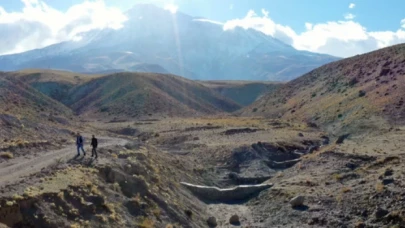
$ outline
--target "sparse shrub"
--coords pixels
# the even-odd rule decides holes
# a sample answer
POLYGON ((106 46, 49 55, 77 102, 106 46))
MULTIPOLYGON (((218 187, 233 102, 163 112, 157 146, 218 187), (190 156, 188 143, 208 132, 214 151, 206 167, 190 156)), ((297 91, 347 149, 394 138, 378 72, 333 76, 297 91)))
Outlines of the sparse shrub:
POLYGON ((257 112, 258 109, 257 108, 253 108, 252 112, 257 112))
POLYGON ((359 93, 359 97, 364 97, 366 94, 366 92, 362 90, 360 90, 359 93))
POLYGON ((314 92, 314 94, 313 92, 311 96, 312 98, 317 96, 318 95, 314 92))
POLYGON ((343 193, 346 193, 351 191, 351 188, 347 187, 343 187, 342 190, 343 193))
POLYGON ((349 86, 353 86, 358 83, 358 80, 355 78, 351 79, 349 82, 349 86))
POLYGON ((376 191, 379 193, 383 192, 385 187, 384 186, 382 183, 378 182, 375 187, 376 191))
POLYGON ((344 116, 342 114, 338 114, 338 118, 342 118, 344 116))
POLYGON ((117 192, 121 191, 120 190, 120 186, 119 183, 115 182, 112 186, 111 184, 112 191, 113 190, 117 192))
POLYGON ((155 207, 152 211, 152 213, 155 217, 159 219, 161 214, 161 211, 159 207, 155 207))
POLYGON ((106 223, 107 222, 107 218, 103 215, 96 215, 96 216, 101 222, 106 223))
POLYGON ((132 150, 137 149, 137 144, 133 143, 127 143, 127 145, 126 143, 124 147, 129 150, 132 150))
POLYGON ((154 228, 155 226, 155 222, 152 220, 146 217, 144 217, 139 225, 140 228, 154 228))
POLYGON ((343 178, 341 174, 334 174, 333 177, 336 181, 341 181, 343 178))
POLYGON ((10 152, 1 152, 0 155, 1 158, 8 159, 12 159, 13 158, 13 154, 10 152))
POLYGON ((13 200, 17 201, 20 200, 24 199, 24 197, 20 195, 16 194, 13 195, 13 200))

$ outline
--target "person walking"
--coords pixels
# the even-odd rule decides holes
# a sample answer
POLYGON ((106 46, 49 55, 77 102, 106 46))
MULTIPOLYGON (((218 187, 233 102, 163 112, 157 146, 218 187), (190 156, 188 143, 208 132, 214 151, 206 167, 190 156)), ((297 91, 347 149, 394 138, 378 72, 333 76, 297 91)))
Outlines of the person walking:
POLYGON ((84 139, 83 138, 78 131, 76 140, 77 150, 77 156, 80 156, 80 149, 82 150, 83 154, 83 156, 86 156, 86 153, 83 147, 84 143, 84 139))
POLYGON ((98 142, 97 137, 96 139, 94 135, 92 135, 91 145, 92 147, 92 153, 91 157, 95 156, 96 160, 98 158, 97 151, 96 151, 98 144, 98 142))

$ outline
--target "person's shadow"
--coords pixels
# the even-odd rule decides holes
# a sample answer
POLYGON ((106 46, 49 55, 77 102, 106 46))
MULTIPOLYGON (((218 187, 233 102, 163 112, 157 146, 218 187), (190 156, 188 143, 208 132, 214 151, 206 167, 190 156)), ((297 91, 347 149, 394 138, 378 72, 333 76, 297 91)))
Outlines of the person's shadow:
POLYGON ((310 208, 309 207, 305 205, 300 205, 302 206, 297 206, 293 207, 294 210, 305 211, 306 211, 310 208))

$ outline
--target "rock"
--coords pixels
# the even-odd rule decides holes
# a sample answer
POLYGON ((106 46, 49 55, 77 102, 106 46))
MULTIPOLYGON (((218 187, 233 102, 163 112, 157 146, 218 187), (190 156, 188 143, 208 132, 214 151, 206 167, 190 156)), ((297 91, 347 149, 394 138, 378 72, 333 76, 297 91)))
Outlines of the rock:
POLYGON ((239 225, 240 223, 239 216, 235 214, 234 216, 233 214, 229 220, 229 223, 233 225, 239 225))
POLYGON ((190 218, 191 218, 193 214, 191 210, 186 209, 185 212, 186 215, 190 218))
POLYGON ((385 170, 384 175, 385 176, 392 176, 393 174, 393 170, 389 168, 385 170))
POLYGON ((363 210, 361 213, 362 218, 363 217, 367 217, 368 215, 368 214, 367 210, 363 210))
POLYGON ((290 203, 292 207, 298 207, 303 205, 304 203, 305 197, 303 196, 298 196, 294 197, 293 199, 291 199, 289 203, 290 203))
POLYGON ((229 180, 230 179, 235 180, 239 179, 239 175, 238 174, 234 172, 230 172, 228 175, 229 180))
POLYGON ((358 165, 352 162, 348 162, 345 166, 350 169, 353 170, 357 168, 358 166, 358 165))
POLYGON ((355 224, 355 228, 365 228, 366 227, 365 223, 361 222, 359 222, 355 224))
POLYGON ((307 154, 312 154, 314 151, 319 150, 319 146, 310 146, 307 151, 307 154))
POLYGON ((209 217, 207 221, 208 226, 211 227, 216 227, 217 226, 217 222, 215 217, 209 217))
POLYGON ((315 218, 311 218, 308 222, 309 225, 314 225, 318 223, 319 223, 319 218, 317 217, 313 217, 315 218))
POLYGON ((383 185, 387 185, 393 183, 394 183, 394 179, 392 178, 386 178, 382 180, 383 185))
POLYGON ((344 140, 348 138, 350 134, 346 134, 339 136, 337 140, 336 139, 336 144, 341 144, 345 141, 344 140))
POLYGON ((327 136, 321 136, 322 140, 323 138, 322 145, 328 145, 330 142, 330 138, 327 136))
POLYGON ((304 137, 303 133, 298 133, 299 138, 300 137, 304 137))
POLYGON ((376 219, 380 219, 387 215, 389 212, 386 210, 379 207, 377 207, 374 213, 374 215, 376 219))

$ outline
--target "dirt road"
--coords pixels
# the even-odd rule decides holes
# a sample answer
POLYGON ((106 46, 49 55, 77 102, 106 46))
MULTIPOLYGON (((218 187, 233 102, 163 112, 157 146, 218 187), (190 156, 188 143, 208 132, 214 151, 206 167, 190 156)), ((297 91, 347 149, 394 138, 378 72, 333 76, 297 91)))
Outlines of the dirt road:
MULTIPOLYGON (((15 183, 21 180, 21 178, 30 174, 38 172, 43 168, 53 164, 56 160, 60 159, 64 159, 73 157, 76 153, 76 148, 74 144, 72 146, 68 147, 58 150, 51 151, 47 151, 34 158, 30 158, 20 157, 10 160, 10 162, 0 163, 0 187, 6 185, 15 183)), ((108 146, 117 145, 125 145, 128 141, 124 139, 107 137, 98 137, 99 143, 99 148, 108 146)), ((91 156, 91 151, 88 150, 86 156, 91 156)))

